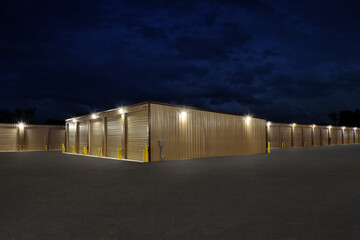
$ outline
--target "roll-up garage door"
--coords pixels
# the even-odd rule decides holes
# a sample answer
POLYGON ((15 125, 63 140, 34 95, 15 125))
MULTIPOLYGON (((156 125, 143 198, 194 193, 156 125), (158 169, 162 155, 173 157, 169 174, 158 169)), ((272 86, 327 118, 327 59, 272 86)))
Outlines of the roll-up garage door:
POLYGON ((43 128, 26 128, 25 131, 25 146, 26 150, 46 150, 46 145, 47 129, 43 128))
POLYGON ((111 116, 113 117, 108 117, 107 122, 107 156, 117 158, 118 156, 118 151, 120 155, 120 150, 121 152, 121 157, 124 158, 125 149, 123 145, 124 141, 124 117, 122 116, 111 116))
POLYGON ((271 148, 277 148, 281 147, 280 142, 280 127, 278 126, 270 126, 269 129, 269 140, 271 144, 271 148))
POLYGON ((311 146, 312 142, 311 137, 312 128, 306 127, 304 127, 304 145, 307 146, 311 146))
POLYGON ((58 150, 62 148, 62 144, 66 143, 65 142, 65 129, 55 128, 50 128, 49 131, 49 136, 48 134, 50 149, 53 150, 58 150))
POLYGON ((328 135, 329 130, 325 128, 326 129, 323 129, 321 130, 322 134, 322 144, 320 145, 328 145, 328 140, 329 142, 328 135))
POLYGON ((356 143, 359 143, 359 130, 356 130, 355 133, 355 137, 356 143))
POLYGON ((343 144, 343 143, 342 140, 343 142, 342 137, 342 130, 338 129, 340 130, 337 130, 337 144, 343 144))
POLYGON ((86 121, 82 121, 84 122, 80 122, 79 129, 80 127, 79 134, 79 148, 80 146, 79 152, 80 154, 84 154, 84 146, 87 150, 85 151, 88 151, 88 122, 86 121))
POLYGON ((18 150, 18 128, 0 128, 0 151, 14 151, 18 150))
POLYGON ((76 124, 74 123, 69 123, 68 134, 69 141, 68 152, 72 152, 72 148, 76 149, 75 148, 76 142, 76 124))
POLYGON ((90 138, 91 142, 90 146, 91 150, 91 155, 98 155, 98 150, 99 148, 103 148, 103 123, 102 119, 98 119, 96 120, 92 120, 91 123, 91 136, 90 138))
POLYGON ((314 137, 313 141, 314 139, 314 144, 315 146, 319 146, 320 144, 320 139, 321 129, 319 128, 314 128, 314 137))
POLYGON ((144 148, 148 145, 148 111, 146 110, 144 111, 135 112, 127 114, 127 137, 126 141, 127 147, 126 152, 127 150, 127 158, 137 160, 143 161, 143 152, 144 148))
POLYGON ((337 134, 337 129, 331 128, 330 133, 330 143, 333 145, 337 144, 338 139, 337 134))
POLYGON ((282 141, 285 145, 285 147, 291 147, 291 127, 282 127, 282 141))
POLYGON ((354 142, 353 130, 348 130, 349 142, 349 144, 354 142))
POLYGON ((295 127, 294 130, 294 146, 297 147, 302 147, 302 127, 295 127))
POLYGON ((348 133, 345 129, 343 132, 343 142, 344 144, 348 144, 348 138, 349 140, 348 136, 348 133))

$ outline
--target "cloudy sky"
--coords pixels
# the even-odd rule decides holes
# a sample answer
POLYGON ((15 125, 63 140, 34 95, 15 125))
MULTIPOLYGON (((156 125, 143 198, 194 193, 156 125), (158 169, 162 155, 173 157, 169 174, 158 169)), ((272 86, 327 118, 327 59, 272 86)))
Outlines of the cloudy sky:
POLYGON ((273 121, 313 123, 326 122, 330 112, 360 108, 360 7, 357 1, 280 1, 215 1, 167 1, 151 0, 107 1, 26 1, 6 0, 0 2, 0 109, 37 107, 37 120, 43 121, 49 118, 58 119, 68 118, 77 113, 87 113, 148 100, 168 102, 263 117, 273 121))

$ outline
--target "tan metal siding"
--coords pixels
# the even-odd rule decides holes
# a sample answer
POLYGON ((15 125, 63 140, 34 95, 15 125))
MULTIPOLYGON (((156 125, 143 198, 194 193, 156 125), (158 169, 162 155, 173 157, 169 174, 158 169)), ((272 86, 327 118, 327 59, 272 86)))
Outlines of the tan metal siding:
POLYGON ((127 114, 127 118, 126 122, 127 126, 127 134, 126 145, 127 159, 139 160, 143 161, 143 152, 144 148, 148 145, 148 110, 143 110, 145 111, 141 111, 127 114))
POLYGON ((317 146, 321 145, 321 130, 320 128, 316 128, 315 126, 314 131, 314 136, 313 141, 314 139, 314 145, 317 146))
POLYGON ((54 128, 50 128, 49 131, 49 136, 48 134, 49 139, 49 143, 51 151, 52 150, 58 150, 62 148, 62 144, 66 143, 65 142, 65 129, 54 128))
POLYGON ((91 120, 91 136, 90 138, 91 142, 90 147, 91 149, 91 153, 89 154, 93 155, 98 156, 98 149, 103 147, 103 123, 102 119, 91 120))
POLYGON ((0 128, 0 151, 14 151, 18 150, 18 128, 0 128))
POLYGON ((124 143, 124 116, 118 115, 120 116, 116 116, 108 117, 107 122, 107 156, 117 158, 118 156, 118 150, 122 149, 122 154, 126 153, 125 152, 124 143))
POLYGON ((337 143, 339 144, 343 144, 342 139, 342 131, 343 130, 339 129, 337 131, 337 143))
POLYGON ((348 144, 348 139, 349 141, 348 134, 348 133, 345 129, 343 132, 343 142, 344 144, 348 144))
POLYGON ((84 154, 84 147, 86 147, 88 153, 88 121, 82 121, 81 123, 80 121, 79 140, 79 148, 80 146, 79 152, 80 154, 84 154))
POLYGON ((328 141, 329 141, 328 137, 329 129, 325 128, 323 128, 321 132, 322 132, 322 145, 328 145, 328 141))
POLYGON ((245 118, 246 117, 227 114, 217 113, 194 109, 155 104, 151 104, 151 133, 151 161, 161 161, 159 139, 164 141, 163 153, 165 160, 175 160, 196 158, 237 155, 250 154, 265 153, 266 149, 266 131, 265 120, 252 118, 248 123, 245 118), (186 111, 186 117, 181 117, 181 111, 186 111))
POLYGON ((354 143, 354 139, 353 130, 348 130, 349 142, 350 143, 354 143))
POLYGON ((356 143, 359 143, 359 137, 360 131, 359 130, 355 130, 355 137, 356 143))
POLYGON ((337 144, 338 138, 337 133, 337 129, 333 128, 331 128, 330 131, 330 143, 333 145, 337 144))
POLYGON ((312 128, 308 127, 304 127, 304 146, 306 143, 306 146, 311 146, 312 144, 312 140, 311 136, 312 132, 312 128))
POLYGON ((282 127, 282 142, 285 144, 285 148, 290 147, 291 147, 292 143, 291 145, 291 127, 283 126, 282 127))
POLYGON ((271 148, 277 148, 281 147, 280 140, 280 127, 278 126, 271 126, 270 124, 269 129, 269 140, 271 144, 271 148))
POLYGON ((25 142, 26 150, 46 150, 46 145, 47 129, 43 128, 25 128, 25 142))
POLYGON ((76 124, 74 123, 69 123, 69 146, 68 151, 71 152, 72 152, 72 147, 76 148, 75 147, 76 143, 76 124))
POLYGON ((300 127, 294 127, 294 143, 295 147, 301 147, 303 146, 302 141, 303 141, 302 138, 302 127, 298 126, 300 127))

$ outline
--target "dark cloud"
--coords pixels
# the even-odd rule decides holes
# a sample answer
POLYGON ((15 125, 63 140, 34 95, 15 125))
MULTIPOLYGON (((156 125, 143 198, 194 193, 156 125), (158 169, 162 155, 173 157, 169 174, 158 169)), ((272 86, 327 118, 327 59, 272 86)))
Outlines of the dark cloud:
POLYGON ((324 2, 302 1, 239 1, 225 0, 187 1, 134 0, 130 1, 40 1, 36 2, 22 1, 5 1, 0 4, 0 61, 1 101, 0 108, 37 107, 39 119, 66 118, 75 113, 107 109, 150 99, 241 113, 245 112, 280 121, 325 121, 329 112, 358 107, 360 83, 360 48, 358 44, 360 21, 357 10, 359 6, 358 1, 328 1, 324 2))

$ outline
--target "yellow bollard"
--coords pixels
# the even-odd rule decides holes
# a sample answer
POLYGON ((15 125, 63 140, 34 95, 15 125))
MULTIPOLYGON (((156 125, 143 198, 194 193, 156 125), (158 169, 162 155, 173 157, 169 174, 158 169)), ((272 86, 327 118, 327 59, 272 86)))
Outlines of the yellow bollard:
POLYGON ((50 152, 51 149, 51 145, 48 145, 48 149, 50 152))
POLYGON ((27 150, 26 149, 24 144, 23 147, 23 151, 27 150))
POLYGON ((308 146, 307 145, 307 142, 304 142, 304 147, 308 146))
POLYGON ((62 151, 64 154, 65 151, 65 147, 63 143, 62 145, 62 151))
POLYGON ((350 144, 352 144, 352 140, 350 140, 350 144))
POLYGON ((98 148, 98 156, 101 157, 102 157, 102 148, 100 148, 102 147, 98 148))
POLYGON ((148 162, 149 162, 149 155, 148 150, 148 146, 146 146, 145 149, 145 161, 148 162))
POLYGON ((268 153, 270 153, 270 149, 271 145, 270 141, 268 141, 268 153))
POLYGON ((84 155, 87 155, 87 147, 83 147, 83 151, 84 155))
POLYGON ((19 151, 22 151, 21 146, 20 144, 19 147, 19 151))
POLYGON ((45 145, 45 151, 49 150, 48 149, 47 145, 45 145))
POLYGON ((74 155, 75 151, 75 147, 73 146, 71 146, 72 152, 74 155))

